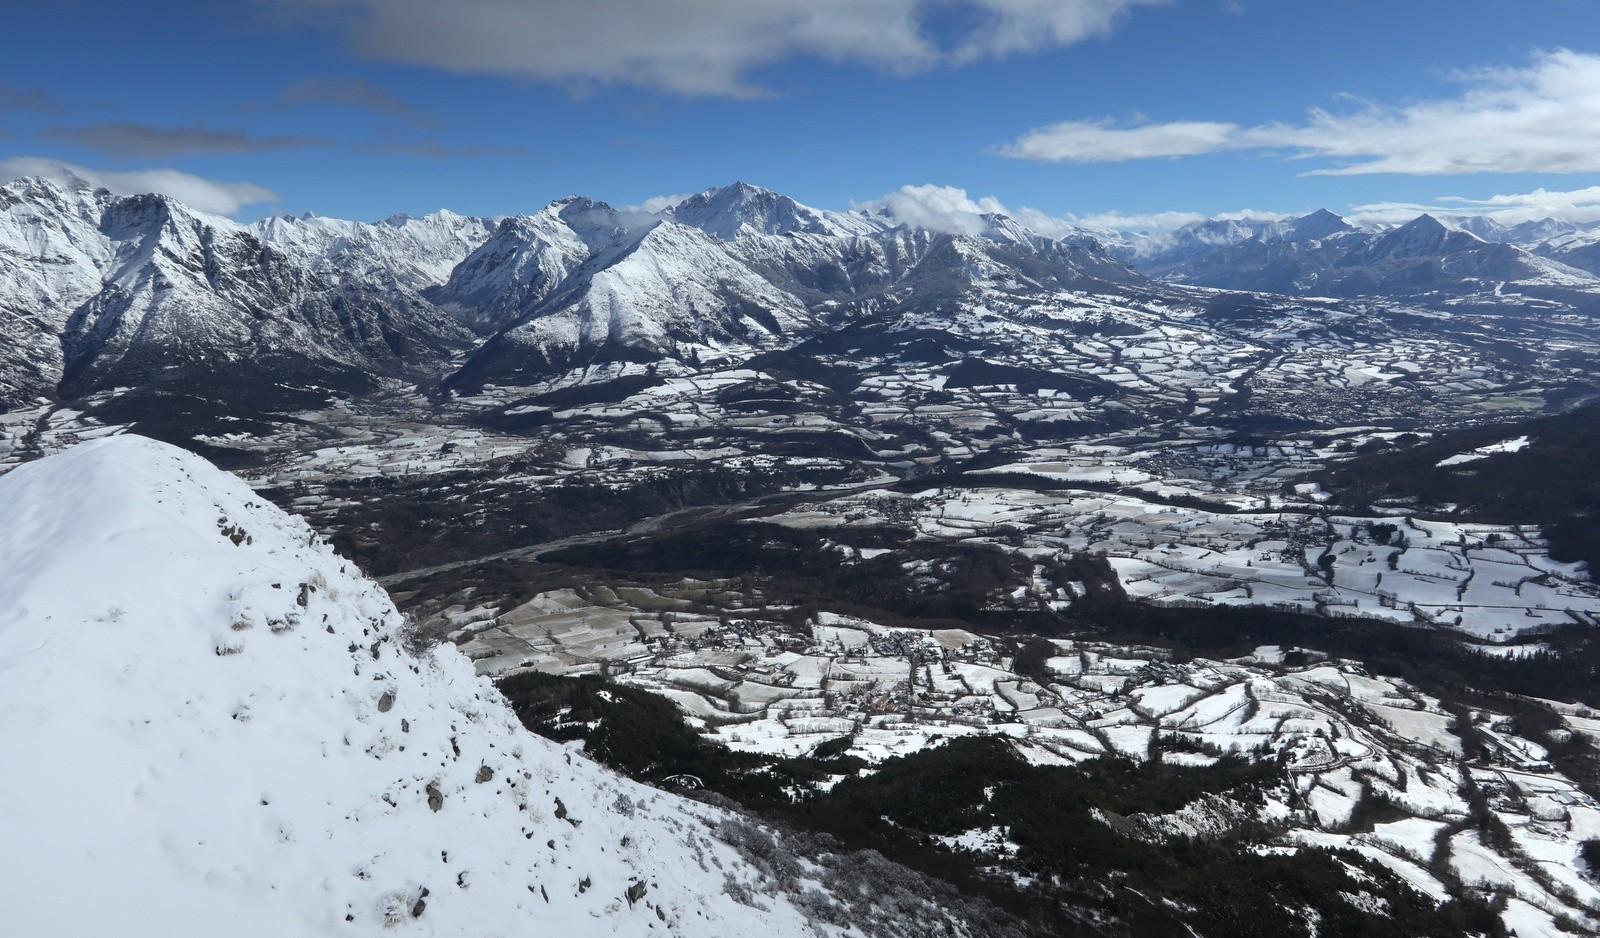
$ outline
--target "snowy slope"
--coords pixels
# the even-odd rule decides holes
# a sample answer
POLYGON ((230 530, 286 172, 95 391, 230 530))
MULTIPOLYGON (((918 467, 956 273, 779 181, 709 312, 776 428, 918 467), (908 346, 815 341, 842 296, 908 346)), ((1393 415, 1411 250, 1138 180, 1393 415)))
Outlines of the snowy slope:
POLYGON ((1361 270, 1361 276, 1381 289, 1420 288, 1445 288, 1485 281, 1597 286, 1592 277, 1511 244, 1487 242, 1471 232, 1424 214, 1400 227, 1379 235, 1347 254, 1339 264, 1361 270))
POLYGON ((1466 229, 1486 241, 1517 245, 1536 255, 1591 274, 1600 274, 1600 226, 1592 221, 1583 223, 1553 218, 1538 219, 1507 226, 1483 216, 1466 216, 1445 219, 1450 223, 1466 229))
POLYGON ((1516 244, 1541 253, 1540 247, 1550 241, 1583 231, 1586 226, 1570 221, 1548 217, 1543 219, 1527 221, 1508 226, 1487 216, 1443 216, 1443 221, 1469 231, 1485 241, 1516 244))
POLYGON ((358 281, 322 274, 263 244, 254 234, 224 219, 203 215, 162 196, 135 196, 112 201, 101 218, 100 232, 112 244, 113 263, 102 271, 105 287, 70 316, 64 340, 67 386, 79 390, 116 383, 135 384, 172 371, 210 375, 264 370, 269 378, 296 380, 304 376, 331 381, 344 374, 364 382, 368 374, 423 375, 461 339, 458 328, 422 302, 400 299, 358 281))
POLYGON ((18 938, 69 935, 521 935, 810 933, 794 907, 768 891, 732 849, 707 837, 705 818, 717 812, 623 780, 572 752, 524 732, 490 685, 450 646, 414 654, 407 649, 401 619, 383 592, 315 540, 309 529, 195 456, 141 437, 102 439, 18 468, 0 484, 0 728, 7 755, 0 773, 1 933, 18 938), (768 911, 737 904, 724 890, 729 882, 750 884, 768 911))
POLYGON ((1202 255, 1208 251, 1239 244, 1253 239, 1262 240, 1281 237, 1289 226, 1282 220, 1251 219, 1208 219, 1171 230, 1125 235, 1112 241, 1119 256, 1143 264, 1172 263, 1189 256, 1202 255))
POLYGON ((812 306, 836 306, 888 297, 899 302, 933 284, 932 295, 912 298, 912 305, 948 304, 982 286, 995 283, 1050 292, 1141 280, 1137 274, 1107 254, 1100 243, 1087 235, 1064 238, 1045 237, 1001 213, 971 216, 971 231, 934 231, 903 222, 889 209, 840 213, 809 208, 779 194, 742 183, 694 196, 671 211, 673 219, 699 228, 726 242, 732 253, 775 285, 812 306))
POLYGON ((1532 248, 1535 252, 1564 264, 1595 274, 1600 274, 1600 225, 1557 235, 1539 243, 1532 248))
POLYGON ((524 327, 548 342, 569 342, 591 347, 612 343, 665 350, 677 341, 744 341, 759 347, 809 324, 809 315, 796 299, 783 293, 731 256, 716 240, 691 227, 664 221, 648 229, 639 237, 593 257, 594 271, 583 270, 569 287, 524 327))
POLYGON ((907 228, 889 216, 824 211, 806 206, 778 193, 741 183, 694 195, 665 214, 674 221, 699 229, 721 241, 735 258, 779 289, 815 311, 826 313, 828 308, 878 297, 902 281, 939 235, 907 228))

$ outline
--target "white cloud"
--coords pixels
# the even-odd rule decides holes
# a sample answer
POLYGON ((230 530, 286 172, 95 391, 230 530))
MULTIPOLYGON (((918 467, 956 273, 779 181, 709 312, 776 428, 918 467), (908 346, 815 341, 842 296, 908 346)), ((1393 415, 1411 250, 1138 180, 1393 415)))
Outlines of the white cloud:
POLYGON ((1028 228, 1048 237, 1065 238, 1083 234, 1083 229, 1094 227, 1073 215, 1054 215, 1035 208, 1025 206, 1006 213, 1028 228))
POLYGON ((888 215, 909 226, 956 234, 983 234, 990 226, 980 215, 1004 214, 1033 231, 1048 237, 1064 238, 1089 232, 1158 232, 1209 219, 1228 220, 1278 220, 1290 216, 1286 214, 1246 209, 1209 216, 1194 212, 1172 211, 1132 215, 1115 212, 1080 215, 1069 213, 1058 215, 1028 206, 1011 209, 994 196, 973 197, 964 188, 930 185, 907 185, 882 197, 853 205, 853 209, 888 215))
POLYGON ((651 197, 638 204, 620 207, 621 211, 656 214, 675 207, 693 196, 694 192, 682 194, 660 195, 651 197))
POLYGON ((988 224, 981 216, 985 214, 1010 214, 1004 205, 992 195, 973 200, 964 188, 930 185, 907 185, 880 198, 857 204, 854 208, 874 213, 885 213, 897 220, 912 227, 955 234, 981 234, 988 229, 988 224))
MULTIPOLYGON (((754 98, 767 92, 749 78, 753 69, 801 56, 868 65, 902 74, 1060 47, 1109 32, 1129 8, 1168 0, 809 0, 804 4, 786 0, 455 0, 289 0, 304 13, 327 17, 348 31, 358 51, 369 57, 466 73, 484 73, 552 80, 628 84, 683 94, 754 98), (943 38, 955 23, 967 24, 952 38, 943 38)), ((275 0, 269 8, 281 12, 283 0, 275 0)))
POLYGON ((1154 232, 1170 230, 1207 220, 1208 216, 1195 212, 1173 211, 1130 215, 1114 211, 1081 216, 1077 222, 1090 230, 1125 232, 1154 232))
POLYGON ((1384 224, 1410 220, 1420 214, 1485 216, 1507 226, 1551 218, 1583 224, 1600 220, 1600 185, 1569 191, 1552 191, 1541 188, 1529 193, 1495 195, 1481 200, 1450 196, 1442 197, 1431 203, 1382 202, 1353 206, 1349 213, 1352 220, 1384 224))
POLYGON ((1032 130, 998 151, 1004 155, 1021 159, 1051 162, 1119 162, 1144 158, 1188 156, 1238 148, 1239 127, 1235 124, 1193 121, 1150 124, 1124 128, 1115 127, 1109 120, 1095 121, 1068 121, 1032 130))
POLYGON ((1384 227, 1404 224, 1424 214, 1449 216, 1456 215, 1479 214, 1451 210, 1436 204, 1405 202, 1380 202, 1352 206, 1344 216, 1352 224, 1384 227))
POLYGON ((221 215, 234 215, 245 205, 277 201, 280 196, 271 190, 251 182, 222 182, 169 168, 153 168, 129 170, 101 170, 84 167, 51 158, 26 156, 0 159, 0 178, 7 181, 26 176, 41 176, 65 182, 77 179, 122 195, 153 193, 168 195, 199 211, 221 215))
POLYGON ((1275 124, 1247 127, 1229 123, 1186 121, 1118 127, 1107 121, 1070 121, 1032 130, 997 151, 1015 158, 1054 162, 1102 162, 1256 149, 1284 150, 1294 157, 1339 160, 1339 165, 1309 170, 1307 175, 1350 175, 1376 173, 1426 175, 1539 172, 1568 173, 1600 171, 1600 55, 1558 50, 1537 54, 1528 69, 1479 69, 1456 76, 1467 87, 1458 97, 1394 107, 1373 106, 1342 114, 1314 108, 1303 125, 1275 124))

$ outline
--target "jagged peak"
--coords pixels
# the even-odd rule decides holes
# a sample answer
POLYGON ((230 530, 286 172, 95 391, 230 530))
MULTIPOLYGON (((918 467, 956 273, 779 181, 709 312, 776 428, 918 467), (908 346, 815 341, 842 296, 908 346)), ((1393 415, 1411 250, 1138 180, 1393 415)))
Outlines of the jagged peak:
POLYGON ((704 191, 701 195, 714 196, 719 195, 737 197, 743 199, 759 198, 765 196, 782 196, 774 191, 739 180, 725 186, 712 188, 704 191))
POLYGON ((445 208, 441 208, 419 216, 405 212, 394 213, 380 220, 375 225, 396 228, 405 228, 418 225, 440 225, 451 226, 468 222, 482 222, 487 220, 464 215, 445 208))
POLYGON ((161 193, 142 193, 133 195, 114 197, 107 202, 101 226, 114 238, 129 237, 136 228, 149 232, 165 227, 170 230, 185 228, 197 230, 210 229, 223 232, 235 232, 249 230, 232 219, 196 210, 173 196, 161 193))
POLYGON ((1577 231, 1584 230, 1585 226, 1569 220, 1546 217, 1508 226, 1500 224, 1501 228, 1514 238, 1521 239, 1543 240, 1577 231))
POLYGON ((1485 244, 1489 243, 1472 231, 1428 213, 1424 213, 1379 237, 1380 244, 1459 243, 1470 243, 1485 244))
POLYGON ((1460 215, 1448 217, 1448 224, 1470 232, 1487 241, 1504 241, 1510 232, 1508 228, 1489 216, 1477 215, 1460 215))
POLYGON ((553 220, 576 230, 580 227, 588 229, 620 225, 634 213, 623 212, 606 202, 585 196, 573 194, 553 200, 532 216, 517 216, 538 223, 538 219, 553 220))
POLYGON ((1336 234, 1354 230, 1343 217, 1325 208, 1320 209, 1290 221, 1289 236, 1292 240, 1311 240, 1324 238, 1336 234))
POLYGON ((733 240, 741 235, 756 234, 776 235, 805 230, 817 231, 824 228, 820 213, 778 193, 740 181, 727 186, 709 189, 688 198, 662 213, 682 224, 697 228, 724 240, 733 240))
POLYGON ((78 176, 70 174, 64 179, 40 175, 19 177, 0 186, 0 205, 32 204, 70 211, 81 217, 92 216, 117 197, 107 189, 98 187, 78 176))
POLYGON ((574 193, 551 200, 541 211, 550 214, 558 214, 573 205, 595 205, 604 204, 588 197, 574 193))
POLYGON ((582 213, 599 213, 612 216, 619 216, 623 213, 605 201, 582 196, 570 196, 551 203, 550 208, 554 209, 555 213, 565 218, 582 213))
POLYGON ((1043 236, 1005 213, 996 212, 979 215, 987 227, 982 236, 990 240, 1012 243, 1025 243, 1043 236))
POLYGON ((1397 230, 1428 231, 1448 231, 1451 227, 1430 213, 1422 213, 1410 221, 1400 226, 1397 230))
POLYGON ((799 202, 779 192, 739 180, 727 185, 710 187, 684 199, 663 211, 669 214, 689 203, 726 205, 731 204, 747 204, 757 202, 783 202, 804 208, 799 202))
POLYGON ((1184 225, 1174 230, 1167 240, 1174 245, 1196 244, 1214 246, 1234 244, 1255 240, 1268 240, 1282 235, 1285 229, 1284 221, 1272 217, 1248 216, 1235 218, 1207 218, 1184 225))
POLYGON ((110 194, 108 190, 94 185, 79 175, 69 172, 64 172, 63 176, 57 177, 42 175, 22 176, 4 183, 0 188, 12 192, 42 192, 54 194, 64 194, 70 192, 82 192, 110 194))

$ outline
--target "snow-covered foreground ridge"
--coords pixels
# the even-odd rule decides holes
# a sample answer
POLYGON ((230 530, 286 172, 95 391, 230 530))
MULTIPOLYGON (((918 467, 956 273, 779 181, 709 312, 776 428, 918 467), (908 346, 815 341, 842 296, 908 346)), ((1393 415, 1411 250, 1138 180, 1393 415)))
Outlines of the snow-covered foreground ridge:
POLYGON ((516 935, 812 933, 798 909, 761 884, 734 850, 708 835, 720 813, 626 780, 521 728, 501 697, 451 646, 413 654, 389 598, 291 518, 200 458, 145 438, 118 436, 87 443, 0 477, 0 778, 1 933, 16 938, 83 935, 516 935), (761 910, 733 901, 742 884, 762 896, 761 910))

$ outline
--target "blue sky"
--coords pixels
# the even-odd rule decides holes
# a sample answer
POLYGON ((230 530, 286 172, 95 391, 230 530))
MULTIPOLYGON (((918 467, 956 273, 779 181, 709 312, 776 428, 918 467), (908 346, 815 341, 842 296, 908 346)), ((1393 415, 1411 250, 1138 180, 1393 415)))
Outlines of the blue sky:
POLYGON ((573 191, 625 205, 745 179, 822 207, 845 208, 910 184, 955 187, 1013 208, 1074 217, 1362 207, 1378 217, 1417 205, 1600 218, 1600 176, 1600 12, 1592 0, 1340 0, 730 0, 172 0, 158 4, 57 0, 5 4, 0 53, 0 169, 10 176, 68 164, 118 189, 154 188, 245 219, 285 210, 364 218, 447 207, 476 215, 529 211, 573 191))

